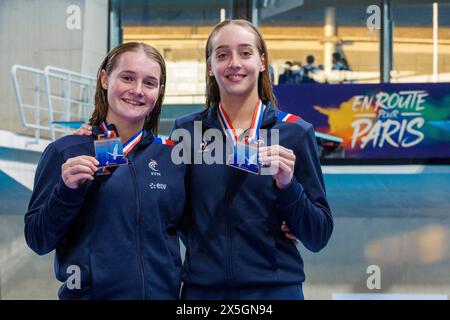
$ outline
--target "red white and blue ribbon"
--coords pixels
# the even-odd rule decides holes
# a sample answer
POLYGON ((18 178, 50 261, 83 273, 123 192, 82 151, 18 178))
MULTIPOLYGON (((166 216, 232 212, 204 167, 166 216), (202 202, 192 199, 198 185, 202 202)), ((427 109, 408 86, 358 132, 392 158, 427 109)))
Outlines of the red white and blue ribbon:
POLYGON ((113 130, 109 130, 108 124, 107 123, 105 119, 100 125, 100 127, 103 133, 105 138, 113 138, 117 136, 115 131, 113 130))
MULTIPOLYGON (((141 140, 143 136, 143 130, 141 130, 123 144, 123 152, 126 156, 141 140)), ((100 127, 106 139, 107 138, 113 138, 118 136, 116 132, 113 130, 109 130, 109 127, 105 119, 100 125, 100 127)))
POLYGON ((175 142, 171 140, 160 137, 155 136, 153 140, 154 143, 157 144, 161 144, 165 145, 174 146, 175 144, 175 142))
MULTIPOLYGON (((248 138, 247 136, 246 142, 254 142, 258 140, 259 136, 259 132, 263 117, 265 106, 260 99, 259 99, 254 111, 251 123, 250 132, 248 138)), ((232 144, 233 150, 235 150, 238 142, 238 137, 235 130, 232 125, 232 123, 224 109, 221 103, 219 103, 218 113, 220 122, 224 131, 227 135, 230 142, 232 144)))
POLYGON ((128 154, 141 140, 143 136, 143 130, 140 130, 140 131, 123 144, 123 152, 124 154, 128 154))
POLYGON ((277 120, 284 122, 296 122, 300 117, 296 115, 295 115, 285 112, 280 111, 277 117, 277 120))

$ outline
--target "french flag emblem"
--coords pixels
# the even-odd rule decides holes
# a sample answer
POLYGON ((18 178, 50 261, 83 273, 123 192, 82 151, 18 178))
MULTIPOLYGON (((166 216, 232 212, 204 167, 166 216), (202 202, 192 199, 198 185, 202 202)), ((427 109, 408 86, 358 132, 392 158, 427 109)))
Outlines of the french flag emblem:
POLYGON ((278 121, 287 122, 295 122, 300 119, 300 117, 296 115, 291 114, 286 112, 279 112, 278 117, 277 115, 277 119, 278 121))
POLYGON ((153 142, 157 144, 161 144, 170 146, 174 146, 175 144, 175 142, 171 140, 160 137, 154 137, 154 138, 153 142))

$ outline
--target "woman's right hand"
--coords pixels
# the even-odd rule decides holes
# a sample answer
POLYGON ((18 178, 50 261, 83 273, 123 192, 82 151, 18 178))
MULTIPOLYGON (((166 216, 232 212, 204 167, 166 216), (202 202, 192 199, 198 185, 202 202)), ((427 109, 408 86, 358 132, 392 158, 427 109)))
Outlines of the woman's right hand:
POLYGON ((62 166, 62 179, 66 186, 72 189, 76 189, 80 186, 87 181, 91 181, 95 178, 93 176, 98 169, 97 166, 99 163, 96 158, 89 156, 82 155, 84 156, 79 156, 68 159, 62 166))
POLYGON ((80 128, 72 132, 72 134, 77 135, 81 135, 88 136, 92 135, 92 126, 88 124, 83 124, 80 128))

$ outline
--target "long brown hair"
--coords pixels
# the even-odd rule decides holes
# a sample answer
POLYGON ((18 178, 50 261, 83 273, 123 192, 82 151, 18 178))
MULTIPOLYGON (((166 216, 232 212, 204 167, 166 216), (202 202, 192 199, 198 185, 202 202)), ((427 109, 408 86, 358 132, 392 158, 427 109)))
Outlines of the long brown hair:
POLYGON ((140 42, 129 42, 120 45, 112 49, 107 55, 100 66, 97 75, 97 80, 95 96, 95 106, 90 121, 90 125, 100 125, 101 122, 106 119, 108 109, 107 90, 102 87, 101 80, 101 71, 105 70, 107 75, 111 74, 116 66, 120 56, 125 52, 142 50, 149 58, 159 64, 161 72, 159 84, 160 86, 159 96, 151 113, 146 118, 144 124, 144 128, 148 131, 158 134, 158 128, 161 111, 161 107, 164 99, 166 83, 166 68, 164 59, 158 51, 153 47, 147 44, 140 42))
POLYGON ((263 65, 264 63, 264 71, 261 71, 258 78, 258 94, 264 104, 270 103, 277 108, 278 104, 274 95, 269 73, 268 52, 267 47, 262 35, 255 26, 248 21, 241 19, 236 19, 234 20, 225 20, 221 22, 214 27, 207 40, 205 51, 206 61, 206 107, 208 108, 219 103, 220 101, 220 93, 218 84, 214 76, 209 76, 208 71, 211 65, 212 45, 212 40, 217 33, 223 28, 228 25, 236 25, 247 29, 255 35, 256 42, 256 46, 260 56, 264 56, 263 65))

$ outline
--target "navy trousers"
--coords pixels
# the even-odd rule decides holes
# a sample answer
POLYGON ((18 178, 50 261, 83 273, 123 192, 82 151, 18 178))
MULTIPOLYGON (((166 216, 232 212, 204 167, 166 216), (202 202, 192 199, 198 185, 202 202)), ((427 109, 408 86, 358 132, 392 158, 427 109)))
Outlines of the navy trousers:
POLYGON ((304 298, 301 283, 300 285, 278 286, 262 286, 238 289, 226 289, 208 288, 189 285, 183 285, 181 293, 181 299, 184 300, 304 300, 304 298))

